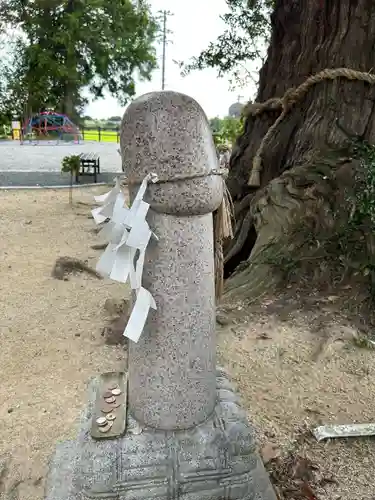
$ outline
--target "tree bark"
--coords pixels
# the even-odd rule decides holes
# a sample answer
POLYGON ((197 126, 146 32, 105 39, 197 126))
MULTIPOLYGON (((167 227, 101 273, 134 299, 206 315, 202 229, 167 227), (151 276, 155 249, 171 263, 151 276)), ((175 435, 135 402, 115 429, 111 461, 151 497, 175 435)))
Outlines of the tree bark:
MULTIPOLYGON (((281 111, 268 111, 246 119, 243 135, 238 139, 231 158, 228 186, 236 207, 236 231, 234 240, 226 248, 226 266, 225 270, 227 295, 237 294, 250 298, 267 284, 276 282, 278 278, 270 273, 270 267, 258 260, 272 241, 291 251, 290 240, 286 236, 298 218, 312 216, 326 230, 334 226, 339 203, 344 203, 343 191, 352 185, 355 165, 344 155, 336 153, 348 147, 348 136, 356 136, 371 143, 375 143, 375 85, 339 78, 333 81, 323 81, 312 87, 301 101, 294 106, 275 130, 262 156, 261 186, 257 190, 247 185, 253 160, 263 137, 279 115, 281 111)), ((272 34, 266 62, 260 72, 259 90, 256 102, 261 103, 271 98, 282 97, 287 90, 301 84, 310 76, 328 68, 348 68, 363 72, 371 72, 375 67, 375 2, 368 0, 276 0, 271 20, 272 34)))

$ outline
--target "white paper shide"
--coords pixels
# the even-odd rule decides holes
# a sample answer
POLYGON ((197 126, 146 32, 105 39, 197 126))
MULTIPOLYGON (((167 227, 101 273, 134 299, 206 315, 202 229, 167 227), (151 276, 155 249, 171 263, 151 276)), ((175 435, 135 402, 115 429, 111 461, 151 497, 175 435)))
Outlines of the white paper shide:
POLYGON ((125 204, 125 197, 121 189, 120 182, 117 177, 114 189, 103 195, 94 197, 96 202, 102 205, 92 210, 92 215, 97 225, 106 222, 99 234, 109 242, 104 252, 97 263, 96 270, 103 276, 119 282, 126 283, 129 279, 131 287, 136 293, 136 301, 123 335, 137 343, 143 330, 150 308, 156 309, 155 301, 149 291, 142 287, 142 274, 146 249, 151 237, 156 237, 151 231, 146 220, 149 204, 142 200, 149 182, 157 182, 157 175, 149 174, 144 178, 136 196, 130 208, 125 204))

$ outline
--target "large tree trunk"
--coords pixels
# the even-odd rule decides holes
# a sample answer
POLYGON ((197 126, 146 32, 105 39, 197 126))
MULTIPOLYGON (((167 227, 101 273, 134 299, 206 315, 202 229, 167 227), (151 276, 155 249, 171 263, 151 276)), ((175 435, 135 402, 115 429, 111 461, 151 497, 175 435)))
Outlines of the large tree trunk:
MULTIPOLYGON (((323 81, 313 86, 299 102, 295 104, 275 130, 263 153, 259 189, 248 186, 252 163, 263 137, 282 111, 264 111, 257 116, 248 116, 243 134, 238 140, 232 154, 228 184, 236 209, 236 236, 226 250, 226 296, 256 297, 270 284, 276 284, 279 278, 268 258, 264 258, 275 245, 284 256, 299 247, 293 235, 297 222, 307 227, 306 216, 311 221, 315 231, 328 232, 345 220, 350 207, 345 205, 346 199, 344 192, 352 187, 354 171, 358 164, 340 152, 348 145, 348 136, 357 136, 371 143, 375 142, 375 85, 343 78, 338 78, 332 81, 323 81), (341 203, 343 208, 338 218, 337 208, 341 203)), ((367 0, 277 0, 272 17, 272 35, 267 59, 260 73, 259 91, 256 101, 260 103, 274 97, 282 97, 287 90, 304 82, 308 77, 328 68, 348 68, 363 72, 371 72, 375 67, 375 2, 367 0)))

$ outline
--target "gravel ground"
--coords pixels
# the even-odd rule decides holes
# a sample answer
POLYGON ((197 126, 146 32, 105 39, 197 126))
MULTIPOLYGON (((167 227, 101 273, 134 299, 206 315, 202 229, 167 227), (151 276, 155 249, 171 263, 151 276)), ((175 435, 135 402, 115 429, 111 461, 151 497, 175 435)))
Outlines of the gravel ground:
MULTIPOLYGON (((27 144, 21 145, 16 141, 0 141, 0 187, 11 186, 58 186, 71 184, 69 174, 60 174, 61 162, 64 156, 90 152, 99 153, 100 159, 101 173, 98 177, 98 182, 111 182, 117 173, 121 171, 121 161, 118 151, 119 145, 115 143, 86 142, 81 144, 67 144, 43 143, 36 145, 27 144)), ((82 176, 79 184, 88 184, 93 183, 93 176, 82 176)))
MULTIPOLYGON (((107 298, 121 299, 129 294, 128 289, 119 283, 95 279, 82 275, 71 276, 67 282, 51 278, 51 270, 57 257, 67 255, 85 260, 93 267, 101 254, 90 247, 101 240, 92 234, 93 222, 88 217, 90 207, 77 202, 92 204, 93 195, 106 192, 105 186, 75 190, 73 208, 69 206, 67 192, 51 190, 3 192, 0 197, 0 253, 2 257, 0 268, 1 298, 0 313, 0 420, 2 424, 0 438, 0 500, 43 500, 48 461, 58 441, 75 437, 80 414, 86 403, 86 384, 94 374, 124 369, 127 355, 121 347, 105 346, 101 331, 108 321, 103 306, 107 298)), ((315 465, 312 475, 320 475, 319 480, 309 480, 316 495, 300 494, 305 485, 294 467, 294 476, 299 482, 299 491, 279 498, 307 500, 374 500, 373 465, 375 461, 375 448, 373 439, 340 439, 317 443, 310 433, 315 426, 334 423, 373 422, 375 410, 375 358, 373 349, 360 348, 353 340, 358 333, 329 308, 333 295, 329 301, 318 298, 309 312, 299 311, 297 301, 288 313, 289 302, 277 305, 272 297, 253 307, 234 304, 226 313, 228 325, 218 329, 218 352, 220 364, 226 368, 238 385, 244 408, 257 429, 258 441, 263 451, 267 445, 280 449, 280 453, 295 453, 312 461, 315 465)))
POLYGON ((121 171, 121 159, 118 153, 119 145, 115 143, 86 142, 79 144, 67 144, 41 143, 37 145, 26 144, 22 145, 17 141, 0 141, 0 172, 60 172, 61 168, 61 162, 64 156, 92 152, 100 155, 100 164, 102 172, 116 172, 121 171))

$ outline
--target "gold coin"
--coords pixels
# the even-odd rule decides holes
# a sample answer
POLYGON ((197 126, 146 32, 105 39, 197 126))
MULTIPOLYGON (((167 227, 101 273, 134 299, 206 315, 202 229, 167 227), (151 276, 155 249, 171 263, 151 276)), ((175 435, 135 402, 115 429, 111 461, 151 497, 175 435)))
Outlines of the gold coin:
POLYGON ((109 431, 113 425, 113 422, 107 422, 105 426, 99 427, 99 431, 103 433, 105 433, 109 431))
POLYGON ((114 396, 110 396, 112 397, 105 398, 105 401, 108 403, 114 403, 116 402, 116 398, 114 396))
POLYGON ((111 392, 113 396, 118 396, 123 392, 118 388, 114 389, 111 392))
POLYGON ((112 413, 110 413, 106 415, 106 419, 109 421, 114 421, 116 419, 116 415, 112 413))
POLYGON ((107 424, 107 419, 104 417, 98 417, 96 420, 97 425, 99 426, 103 426, 107 424))

